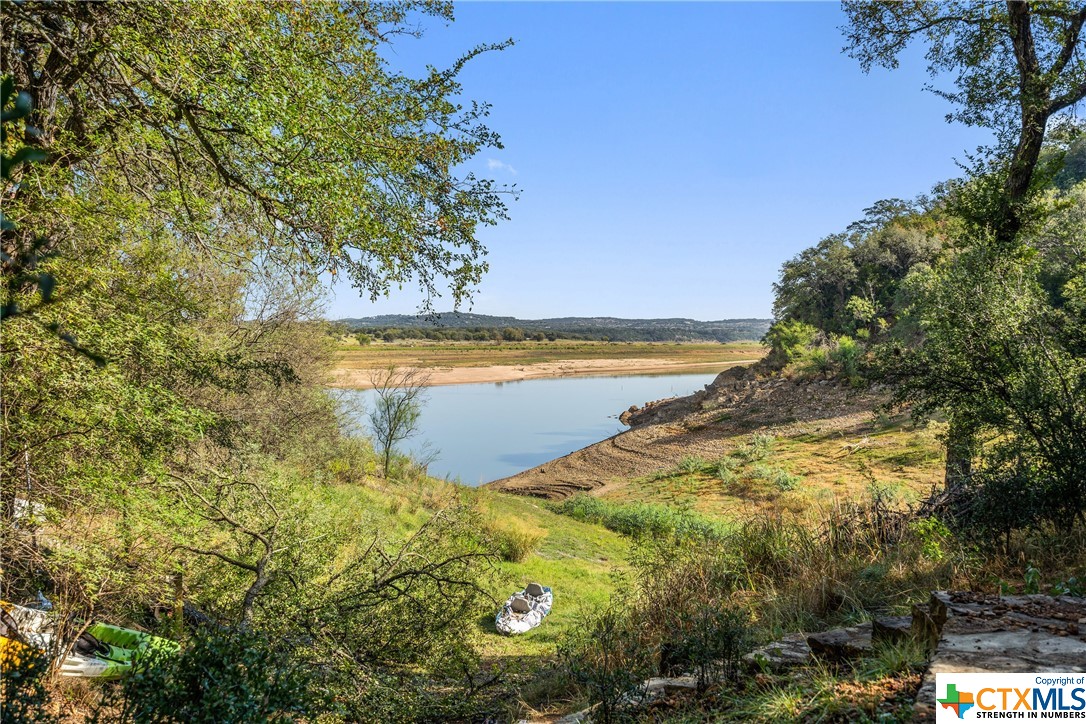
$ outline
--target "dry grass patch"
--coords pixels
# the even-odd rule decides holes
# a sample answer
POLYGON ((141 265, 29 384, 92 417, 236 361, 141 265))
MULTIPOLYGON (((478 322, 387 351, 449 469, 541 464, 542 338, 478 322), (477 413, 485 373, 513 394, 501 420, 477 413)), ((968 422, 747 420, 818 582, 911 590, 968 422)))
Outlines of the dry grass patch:
POLYGON ((764 347, 756 342, 706 343, 655 343, 651 342, 621 343, 558 340, 554 342, 481 343, 475 342, 429 342, 377 343, 363 347, 349 346, 338 349, 336 365, 338 369, 372 369, 390 365, 424 367, 448 367, 508 365, 522 365, 569 360, 644 359, 698 363, 734 362, 739 360, 760 359, 765 353, 764 347))

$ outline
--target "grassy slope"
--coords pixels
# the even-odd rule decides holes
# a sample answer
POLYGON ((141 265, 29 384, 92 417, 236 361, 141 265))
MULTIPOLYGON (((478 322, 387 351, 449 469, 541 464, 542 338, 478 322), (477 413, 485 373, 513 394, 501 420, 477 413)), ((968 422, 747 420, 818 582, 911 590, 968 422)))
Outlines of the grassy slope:
POLYGON ((873 419, 846 433, 805 433, 773 438, 765 452, 750 459, 744 453, 750 442, 749 435, 738 435, 730 440, 731 473, 720 474, 717 461, 689 459, 675 469, 609 487, 604 496, 617 502, 651 501, 692 508, 698 512, 728 519, 759 514, 791 513, 800 517, 811 517, 837 500, 856 498, 874 485, 888 489, 904 502, 913 502, 941 481, 943 458, 936 436, 937 426, 914 429, 905 418, 879 421, 873 419), (778 470, 794 477, 783 486, 773 479, 778 470))
MULTIPOLYGON (((824 519, 827 511, 841 503, 857 499, 878 487, 897 505, 911 504, 942 482, 943 459, 938 422, 915 428, 905 416, 889 419, 873 414, 844 429, 811 421, 803 425, 787 425, 755 453, 750 432, 724 441, 722 457, 711 460, 687 458, 673 468, 644 477, 613 481, 598 493, 614 503, 648 502, 692 509, 703 515, 730 523, 765 514, 812 524, 824 519)), ((505 638, 495 632, 491 613, 479 619, 477 628, 482 651, 490 661, 542 661, 554 656, 556 643, 575 625, 579 611, 604 607, 618 584, 612 574, 627 570, 632 541, 597 524, 581 522, 549 511, 541 501, 481 490, 470 493, 495 527, 541 534, 534 552, 519 563, 502 562, 491 594, 499 601, 532 579, 555 588, 555 609, 542 626, 522 636, 505 638)), ((922 653, 891 649, 861 663, 855 671, 805 670, 799 678, 771 677, 725 701, 706 704, 726 720, 802 720, 827 716, 853 720, 910 715, 922 653)), ((614 358, 619 348, 624 356, 655 356, 696 361, 706 354, 719 358, 724 348, 737 359, 761 351, 756 345, 659 345, 586 343, 470 345, 389 346, 358 350, 351 363, 364 364, 365 355, 389 354, 397 363, 455 365, 505 364, 580 358, 614 358)), ((881 567, 827 559, 825 576, 841 585, 852 601, 869 595, 900 608, 945 577, 955 564, 949 559, 943 564, 904 560, 881 567)), ((818 605, 829 606, 812 571, 810 602, 801 581, 794 591, 762 591, 757 594, 772 597, 782 593, 795 598, 796 612, 779 605, 780 624, 765 621, 760 636, 804 628, 819 621, 818 605)), ((705 713, 696 702, 661 715, 676 721, 702 721, 705 713)), ((985 573, 993 581, 1014 580, 1021 565, 985 573)), ((569 709, 578 703, 557 700, 543 706, 546 710, 569 709)), ((1039 562, 1052 580, 1063 571, 1039 562)), ((418 518, 402 518, 401 529, 409 529, 418 518)), ((421 486, 449 485, 431 480, 421 486)), ((960 571, 968 578, 976 571, 960 571)))
MULTIPOLYGON (((686 459, 675 468, 640 478, 616 481, 600 492, 615 503, 650 502, 689 508, 721 521, 739 521, 755 515, 778 515, 814 522, 838 502, 857 498, 875 485, 887 490, 902 504, 914 501, 941 480, 942 456, 935 426, 914 429, 905 418, 881 419, 873 415, 849 429, 821 432, 818 424, 791 427, 752 456, 749 433, 724 441, 727 472, 720 473, 720 460, 686 459)), ((521 636, 503 637, 494 630, 492 611, 478 619, 477 630, 481 651, 489 661, 511 664, 519 659, 531 665, 553 657, 559 640, 576 624, 580 611, 605 607, 617 584, 613 573, 627 571, 632 541, 599 525, 554 514, 541 501, 482 490, 461 492, 473 498, 493 528, 533 533, 540 537, 532 553, 519 563, 501 562, 490 593, 498 603, 531 580, 554 588, 555 608, 542 626, 521 636)), ((392 363, 431 366, 479 366, 564 360, 645 357, 689 361, 739 359, 761 356, 761 345, 746 343, 723 345, 615 344, 578 342, 530 343, 486 344, 471 343, 370 345, 341 351, 340 365, 359 368, 392 363)), ((367 506, 391 512, 391 523, 403 534, 419 523, 428 508, 453 491, 449 484, 433 481, 387 487, 376 481, 364 494, 367 506)), ((756 696, 744 704, 766 704, 756 696)), ((781 690, 774 693, 786 699, 793 693, 781 690)))
MULTIPOLYGON (((646 501, 691 508, 727 522, 759 514, 783 514, 812 519, 836 501, 857 497, 873 483, 891 489, 903 503, 915 499, 939 478, 941 458, 933 429, 912 430, 903 419, 881 424, 873 422, 849 436, 808 434, 774 438, 765 454, 749 461, 742 457, 750 436, 736 436, 734 478, 728 484, 718 478, 716 461, 689 461, 680 467, 610 487, 605 497, 616 502, 646 501), (781 491, 773 480, 757 477, 767 470, 783 469, 798 477, 794 489, 781 491)), ((596 524, 581 522, 549 511, 541 501, 487 491, 458 489, 473 499, 493 528, 534 532, 542 536, 533 553, 520 563, 500 562, 491 594, 499 602, 532 580, 552 587, 556 593, 553 613, 540 628, 519 637, 502 637, 495 632, 491 613, 478 620, 482 651, 491 659, 553 656, 556 643, 584 608, 598 609, 606 604, 615 586, 612 574, 626 569, 631 540, 596 524)), ((351 503, 383 515, 387 510, 386 529, 404 535, 421 523, 424 516, 458 490, 448 483, 434 480, 390 485, 375 479, 371 485, 353 489, 351 503)))
POLYGON ((499 567, 513 586, 507 590, 495 591, 495 597, 503 600, 510 593, 533 580, 553 588, 555 595, 555 605, 545 624, 516 638, 497 635, 492 616, 487 616, 480 624, 484 632, 483 649, 487 655, 501 658, 529 655, 552 656, 559 638, 573 623, 577 613, 583 609, 598 609, 606 604, 613 590, 612 571, 624 569, 629 548, 629 540, 598 525, 579 522, 544 509, 538 500, 489 492, 481 494, 482 503, 498 521, 512 521, 546 533, 536 552, 521 563, 503 562, 499 567))
POLYGON ((486 658, 553 657, 556 642, 571 625, 579 610, 606 605, 612 590, 611 572, 625 567, 630 544, 626 538, 601 526, 576 521, 549 511, 538 500, 479 490, 461 488, 440 480, 426 479, 397 484, 370 478, 365 485, 339 485, 333 495, 341 517, 352 517, 353 512, 361 512, 391 537, 402 538, 414 531, 434 511, 446 505, 458 495, 473 501, 491 528, 532 531, 542 535, 533 553, 520 563, 499 561, 489 594, 499 603, 532 580, 550 586, 555 590, 555 608, 544 625, 524 635, 506 638, 495 631, 492 611, 478 620, 481 648, 486 658))

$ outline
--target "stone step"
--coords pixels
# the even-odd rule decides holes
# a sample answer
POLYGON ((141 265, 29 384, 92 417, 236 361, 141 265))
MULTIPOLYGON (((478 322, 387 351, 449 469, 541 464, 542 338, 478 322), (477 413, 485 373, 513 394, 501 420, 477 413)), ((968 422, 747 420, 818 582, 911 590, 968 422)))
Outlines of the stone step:
POLYGON ((855 626, 813 634, 807 637, 807 642, 811 649, 812 655, 828 661, 844 661, 859 658, 870 652, 872 648, 872 623, 868 622, 855 626))
POLYGON ((807 641, 807 635, 800 633, 786 636, 779 640, 765 646, 756 649, 744 656, 743 660, 749 670, 754 671, 767 671, 779 672, 808 663, 811 656, 811 648, 807 641))
POLYGON ((1033 673, 1086 672, 1086 599, 1066 596, 1055 597, 1042 595, 1004 596, 971 592, 935 591, 926 609, 927 623, 936 627, 936 646, 916 699, 917 720, 933 722, 935 715, 936 675, 940 673, 1033 673))

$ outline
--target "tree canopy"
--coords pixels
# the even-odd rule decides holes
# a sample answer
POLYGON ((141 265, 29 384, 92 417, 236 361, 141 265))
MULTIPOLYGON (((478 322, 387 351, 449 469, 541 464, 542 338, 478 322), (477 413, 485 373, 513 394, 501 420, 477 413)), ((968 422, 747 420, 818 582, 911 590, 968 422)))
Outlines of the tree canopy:
POLYGON ((844 2, 848 19, 846 52, 858 59, 866 72, 876 65, 896 69, 900 53, 913 41, 925 42, 930 74, 954 73, 954 90, 932 89, 958 107, 947 119, 995 129, 999 140, 1004 173, 1001 192, 995 200, 994 216, 987 218, 1003 243, 1011 242, 1024 222, 1022 205, 1031 187, 1049 119, 1075 105, 1086 96, 1086 38, 1081 34, 1086 17, 1086 4, 1067 0, 989 2, 982 0, 958 0, 938 3, 910 0, 906 2, 844 2))
MULTIPOLYGON (((61 615, 129 621, 172 600, 171 631, 180 632, 188 609, 211 621, 209 647, 227 662, 262 657, 263 635, 275 638, 277 655, 252 671, 284 671, 319 661, 320 685, 358 708, 352 719, 376 719, 363 700, 404 701, 404 692, 380 679, 437 662, 470 660, 471 646, 459 627, 488 601, 479 581, 488 569, 491 548, 470 507, 436 500, 412 537, 375 518, 337 483, 362 480, 377 460, 366 442, 346 436, 337 402, 323 389, 333 343, 319 317, 324 274, 344 275, 369 296, 415 282, 430 301, 447 287, 455 304, 467 299, 487 266, 477 230, 504 217, 503 189, 467 170, 474 154, 501 141, 485 124, 486 105, 461 105, 457 74, 473 56, 500 45, 476 47, 447 69, 429 68, 415 79, 385 61, 393 39, 411 34, 419 13, 451 20, 451 5, 440 3, 133 3, 19 2, 0 5, 4 31, 0 54, 3 75, 3 333, 0 339, 0 537, 5 556, 0 598, 20 602, 44 591, 61 615), (227 626, 240 621, 245 636, 231 643, 227 626), (433 615, 412 617, 422 603, 433 615)), ((176 704, 150 695, 152 684, 140 697, 174 716, 176 704)), ((259 704, 262 694, 250 692, 239 704, 259 704)))
POLYGON ((844 359, 857 338, 868 341, 867 357, 876 376, 895 383, 895 402, 912 404, 915 414, 940 412, 948 418, 946 474, 948 509, 982 534, 1043 522, 1068 527, 1086 511, 1081 466, 1086 447, 1081 426, 1083 391, 1080 291, 1083 285, 1081 243, 1083 126, 1070 113, 1086 95, 1086 4, 1071 2, 845 2, 847 50, 866 71, 877 65, 895 69, 900 53, 913 41, 924 43, 931 75, 951 74, 954 88, 931 88, 956 106, 947 119, 993 129, 998 142, 974 156, 966 177, 938 185, 934 195, 911 205, 895 200, 876 203, 864 220, 806 250, 784 264, 775 290, 774 361, 791 364, 805 355, 822 360, 844 359), (1020 515, 1012 520, 996 515, 1005 493, 1021 494, 1020 515), (822 344, 831 350, 805 350, 822 344))
MULTIPOLYGON (((48 151, 49 164, 27 172, 35 176, 8 189, 9 217, 37 220, 20 226, 28 233, 45 234, 59 244, 64 236, 56 217, 36 213, 37 205, 59 193, 99 196, 103 204, 124 196, 141 205, 143 223, 155 223, 187 247, 231 264, 274 263, 296 275, 345 274, 359 290, 374 297, 413 280, 425 293, 428 304, 447 282, 455 304, 465 300, 487 267, 476 229, 505 217, 502 188, 465 170, 465 165, 480 149, 501 144, 498 136, 484 125, 487 105, 460 105, 457 73, 472 56, 503 45, 475 47, 446 71, 431 67, 421 79, 393 70, 379 53, 395 37, 409 33, 412 13, 428 13, 451 20, 451 5, 427 2, 302 4, 287 2, 206 4, 24 2, 5 4, 2 68, 34 101, 26 143, 48 151)), ((27 245, 5 232, 6 253, 27 245)))

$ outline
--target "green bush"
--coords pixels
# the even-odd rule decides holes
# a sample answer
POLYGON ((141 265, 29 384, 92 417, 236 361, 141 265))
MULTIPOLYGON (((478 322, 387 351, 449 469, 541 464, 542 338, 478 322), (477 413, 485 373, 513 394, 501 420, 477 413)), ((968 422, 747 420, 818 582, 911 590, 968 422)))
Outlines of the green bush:
POLYGON ((523 562, 535 552, 546 534, 542 532, 525 529, 501 529, 494 532, 498 545, 498 551, 502 559, 508 562, 519 563, 523 562))
POLYGON ((4 724, 51 724, 57 721, 56 717, 44 710, 50 698, 49 692, 44 685, 45 674, 49 671, 50 661, 46 654, 36 649, 25 647, 16 653, 9 650, 0 655, 0 721, 4 724))
POLYGON ((852 384, 858 384, 861 380, 861 365, 863 354, 863 347, 857 340, 847 336, 839 336, 834 339, 835 344, 829 355, 831 361, 838 366, 840 374, 852 384))
POLYGON ((677 468, 682 472, 687 473, 693 473, 700 472, 706 465, 706 461, 697 456, 687 456, 682 458, 677 468))
POLYGON ((728 533, 723 524, 689 511, 679 510, 668 506, 644 503, 626 504, 615 504, 588 495, 580 494, 549 506, 555 512, 578 520, 600 524, 609 529, 635 539, 650 538, 664 538, 686 540, 704 540, 721 539, 728 533))
POLYGON ((198 631, 177 654, 154 653, 144 658, 135 670, 105 697, 94 721, 146 723, 220 724, 228 722, 261 722, 292 721, 317 714, 327 705, 315 692, 317 688, 311 672, 302 664, 291 647, 282 641, 272 642, 255 631, 240 628, 206 628, 198 631))
POLYGON ((749 444, 753 451, 757 454, 758 458, 763 458, 770 453, 775 442, 775 438, 772 435, 764 433, 755 433, 751 435, 749 444))
MULTIPOLYGON (((752 639, 746 617, 719 601, 701 601, 694 596, 682 610, 672 610, 673 619, 667 646, 673 662, 681 662, 683 669, 694 672, 697 678, 699 691, 704 691, 710 684, 725 680, 734 681, 740 672, 741 657, 749 650, 752 639)), ((696 595, 696 590, 689 592, 696 595)))
POLYGON ((356 673, 352 674, 362 692, 347 702, 334 721, 344 721, 361 724, 386 724, 414 722, 453 722, 498 721, 502 702, 488 701, 485 695, 498 696, 503 689, 472 691, 465 687, 463 680, 452 680, 429 673, 425 675, 405 672, 391 672, 377 670, 367 672, 360 680, 356 673))
POLYGON ((594 616, 586 619, 557 647, 560 664, 567 677, 576 684, 594 707, 591 720, 607 723, 619 720, 625 711, 637 705, 644 697, 643 683, 655 670, 655 653, 641 638, 624 610, 615 605, 594 616))
POLYGON ((770 363, 778 367, 783 367, 795 361, 804 355, 809 345, 813 343, 818 333, 816 328, 808 324, 795 320, 782 320, 774 323, 769 329, 763 338, 762 342, 771 349, 767 358, 770 363))
POLYGON ((761 460, 768 456, 772 449, 776 439, 771 435, 763 433, 756 433, 751 435, 746 444, 734 453, 739 459, 748 462, 752 462, 757 460, 761 460))
POLYGON ((835 367, 834 361, 831 358, 829 349, 821 347, 807 350, 798 362, 799 368, 802 372, 809 374, 826 374, 834 371, 835 367))
POLYGON ((720 481, 726 485, 729 485, 733 483, 738 479, 738 475, 735 473, 734 466, 721 463, 715 467, 715 475, 720 481))
POLYGON ((933 561, 941 561, 945 556, 945 547, 952 534, 945 524, 937 518, 933 517, 916 518, 910 522, 908 528, 918 546, 920 553, 923 557, 933 561))
POLYGON ((773 483, 779 490, 784 491, 794 490, 802 479, 801 476, 792 474, 785 470, 778 468, 774 471, 771 479, 773 483))
POLYGON ((734 535, 726 541, 691 544, 663 544, 646 547, 634 557, 639 586, 631 607, 631 617, 637 628, 660 651, 659 674, 667 676, 691 671, 697 674, 699 689, 704 690, 710 683, 735 677, 739 669, 740 657, 746 652, 750 639, 748 618, 732 605, 732 595, 748 581, 740 572, 742 562, 734 553, 734 535))

